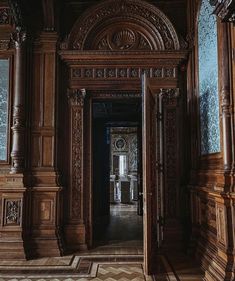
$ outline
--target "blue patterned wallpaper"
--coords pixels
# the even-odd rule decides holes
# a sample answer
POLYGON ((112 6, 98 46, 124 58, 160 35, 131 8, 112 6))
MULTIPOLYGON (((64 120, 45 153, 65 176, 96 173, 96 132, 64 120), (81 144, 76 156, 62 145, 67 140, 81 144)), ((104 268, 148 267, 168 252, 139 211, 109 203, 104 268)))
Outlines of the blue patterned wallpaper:
POLYGON ((199 101, 200 113, 201 135, 201 154, 204 155, 220 152, 220 138, 219 115, 219 107, 218 84, 218 66, 217 31, 216 16, 212 15, 213 9, 210 5, 208 0, 202 0, 202 2, 198 20, 198 41, 199 63, 199 101))
POLYGON ((7 159, 7 143, 8 123, 8 108, 9 88, 9 60, 7 59, 0 59, 0 161, 6 161, 7 159))

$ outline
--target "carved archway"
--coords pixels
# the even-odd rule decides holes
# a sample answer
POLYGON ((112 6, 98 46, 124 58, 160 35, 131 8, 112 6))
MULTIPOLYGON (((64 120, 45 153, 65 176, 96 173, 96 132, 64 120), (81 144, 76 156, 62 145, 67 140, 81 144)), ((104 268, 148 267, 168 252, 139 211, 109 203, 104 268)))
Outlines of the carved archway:
POLYGON ((65 236, 67 243, 67 248, 72 251, 82 249, 92 245, 93 213, 93 192, 92 139, 92 102, 96 99, 120 99, 140 96, 141 90, 141 77, 144 72, 152 81, 156 89, 174 89, 178 87, 180 78, 179 71, 179 65, 187 56, 186 45, 180 45, 177 33, 169 19, 155 6, 140 0, 106 0, 90 9, 75 23, 66 41, 61 44, 60 57, 66 64, 68 73, 69 125, 66 129, 68 133, 70 142, 68 195, 67 207, 67 224, 65 228, 65 236), (86 89, 86 96, 81 89, 86 89))
POLYGON ((105 50, 118 51, 141 50, 151 50, 155 51, 170 50, 180 50, 180 45, 178 35, 172 24, 165 14, 156 7, 143 1, 137 0, 107 0, 87 11, 74 25, 68 39, 68 48, 76 50, 105 50))

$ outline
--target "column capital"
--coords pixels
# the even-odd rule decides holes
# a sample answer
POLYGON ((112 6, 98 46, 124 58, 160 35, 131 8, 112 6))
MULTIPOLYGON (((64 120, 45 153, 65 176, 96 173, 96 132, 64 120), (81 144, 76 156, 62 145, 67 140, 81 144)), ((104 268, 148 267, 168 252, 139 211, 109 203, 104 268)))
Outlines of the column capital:
POLYGON ((84 100, 86 96, 86 90, 84 89, 69 89, 67 90, 67 94, 70 104, 73 106, 79 106, 83 107, 84 103, 84 100))
POLYGON ((11 35, 11 40, 16 49, 21 47, 24 42, 26 41, 27 35, 25 30, 20 27, 16 27, 16 29, 11 35))

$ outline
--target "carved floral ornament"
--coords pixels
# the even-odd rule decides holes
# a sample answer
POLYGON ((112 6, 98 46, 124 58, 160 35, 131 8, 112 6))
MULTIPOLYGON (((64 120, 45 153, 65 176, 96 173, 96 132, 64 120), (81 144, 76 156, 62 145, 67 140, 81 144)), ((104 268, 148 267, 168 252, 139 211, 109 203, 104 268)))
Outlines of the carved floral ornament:
POLYGON ((181 48, 178 36, 170 20, 157 7, 143 1, 137 0, 106 0, 87 11, 75 24, 66 42, 61 43, 61 49, 90 50, 110 50, 114 51, 137 50, 178 50, 181 48))

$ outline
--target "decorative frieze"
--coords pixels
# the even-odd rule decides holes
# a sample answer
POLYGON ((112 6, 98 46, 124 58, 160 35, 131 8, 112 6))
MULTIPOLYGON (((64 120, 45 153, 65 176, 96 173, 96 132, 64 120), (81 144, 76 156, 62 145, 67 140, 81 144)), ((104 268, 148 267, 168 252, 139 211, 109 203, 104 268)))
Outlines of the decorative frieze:
POLYGON ((153 68, 155 67, 147 68, 143 68, 137 67, 133 68, 129 67, 111 67, 105 68, 107 67, 101 68, 102 67, 92 68, 87 68, 83 67, 79 68, 72 68, 71 73, 71 79, 111 79, 109 80, 118 79, 140 79, 142 74, 146 73, 147 77, 152 78, 158 78, 162 79, 163 78, 176 79, 178 75, 176 67, 167 67, 163 66, 165 67, 161 67, 153 68))

